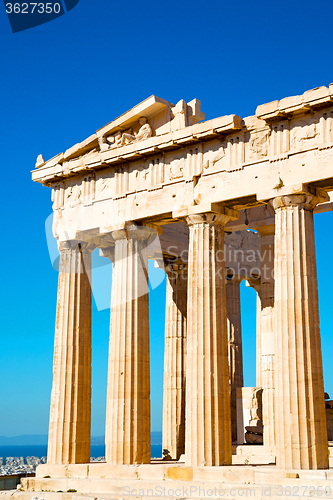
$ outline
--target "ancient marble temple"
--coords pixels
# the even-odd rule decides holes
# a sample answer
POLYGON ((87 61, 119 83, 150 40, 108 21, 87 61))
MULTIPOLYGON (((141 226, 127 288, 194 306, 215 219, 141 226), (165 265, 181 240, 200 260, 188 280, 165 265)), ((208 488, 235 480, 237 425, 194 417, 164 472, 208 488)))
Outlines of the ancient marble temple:
POLYGON ((33 180, 51 188, 54 214, 53 230, 60 252, 60 261, 48 453, 48 466, 90 463, 91 385, 91 253, 96 248, 113 263, 106 425, 106 463, 112 465, 150 464, 150 383, 148 259, 153 259, 167 274, 163 410, 163 447, 169 451, 168 459, 185 463, 185 467, 232 465, 234 449, 246 442, 261 444, 260 454, 274 456, 279 469, 328 469, 329 461, 319 319, 313 213, 331 210, 330 193, 333 188, 333 85, 258 106, 255 115, 243 119, 234 114, 206 121, 199 99, 172 104, 153 95, 81 142, 46 162, 40 154, 32 175, 33 180), (257 291, 257 388, 244 388, 240 299, 240 284, 243 279, 257 291))

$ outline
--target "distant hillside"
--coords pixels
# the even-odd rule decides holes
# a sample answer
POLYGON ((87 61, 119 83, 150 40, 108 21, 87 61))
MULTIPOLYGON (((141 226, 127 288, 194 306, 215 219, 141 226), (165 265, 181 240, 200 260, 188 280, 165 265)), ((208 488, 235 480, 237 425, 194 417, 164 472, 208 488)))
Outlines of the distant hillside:
POLYGON ((0 436, 0 446, 13 446, 17 445, 20 446, 29 445, 27 446, 36 445, 47 445, 47 435, 22 435, 18 436, 10 437, 0 436))
MULTIPOLYGON (((47 435, 19 435, 21 436, 8 437, 0 436, 0 446, 21 446, 28 445, 26 446, 37 445, 47 445, 47 435)), ((162 432, 151 432, 151 445, 162 445, 162 432)), ((106 437, 102 436, 91 437, 91 445, 104 445, 106 437)))

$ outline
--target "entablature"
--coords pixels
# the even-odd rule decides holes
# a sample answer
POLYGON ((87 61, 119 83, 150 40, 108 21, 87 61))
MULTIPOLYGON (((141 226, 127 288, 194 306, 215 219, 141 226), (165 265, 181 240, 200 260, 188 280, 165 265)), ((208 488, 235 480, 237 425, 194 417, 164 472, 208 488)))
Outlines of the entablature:
MULTIPOLYGON (((333 191, 333 106, 331 85, 290 98, 258 107, 256 115, 242 119, 236 114, 199 122, 203 117, 198 99, 187 104, 183 100, 175 105, 153 96, 101 129, 92 137, 45 163, 40 157, 32 179, 52 187, 53 208, 55 212, 54 232, 57 237, 61 234, 60 225, 73 235, 96 228, 101 235, 123 226, 128 221, 164 225, 180 220, 190 207, 203 206, 206 202, 241 211, 240 221, 247 217, 267 202, 258 195, 267 189, 278 195, 279 189, 299 183, 306 184, 329 191, 333 191), (288 116, 279 112, 288 109, 288 116), (275 112, 274 120, 269 113, 275 112)), ((229 223, 233 229, 247 226, 246 222, 236 222, 229 223)), ((332 209, 330 201, 315 209, 322 211, 332 209)))

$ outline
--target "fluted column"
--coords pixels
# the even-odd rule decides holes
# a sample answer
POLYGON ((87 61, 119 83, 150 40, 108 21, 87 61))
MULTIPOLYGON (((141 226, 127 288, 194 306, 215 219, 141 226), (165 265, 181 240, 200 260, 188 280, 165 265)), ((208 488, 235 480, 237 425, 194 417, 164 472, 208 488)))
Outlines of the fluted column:
POLYGON ((258 300, 259 308, 259 318, 260 351, 259 366, 261 385, 263 391, 262 398, 263 444, 273 449, 275 445, 275 434, 274 423, 275 419, 274 396, 274 375, 275 353, 274 314, 274 236, 275 226, 273 225, 255 227, 261 236, 261 284, 259 293, 260 299, 258 300))
POLYGON ((226 289, 227 309, 228 343, 229 370, 230 386, 231 423, 232 438, 232 442, 237 441, 237 425, 236 402, 236 389, 243 386, 243 369, 242 346, 241 317, 240 294, 240 284, 241 280, 234 275, 230 280, 227 275, 226 289))
POLYGON ((260 286, 257 286, 256 289, 257 294, 256 309, 256 387, 261 387, 262 383, 261 372, 261 305, 260 290, 260 286))
POLYGON ((323 376, 319 322, 317 282, 313 214, 313 208, 320 200, 320 191, 307 187, 308 192, 287 196, 279 196, 270 201, 275 211, 275 300, 274 307, 276 342, 275 351, 275 410, 276 426, 277 466, 282 468, 303 469, 328 469, 328 449, 324 397, 323 376))
POLYGON ((168 449, 170 453, 171 457, 178 460, 181 455, 185 453, 185 396, 186 366, 186 327, 187 305, 187 264, 178 263, 166 265, 167 280, 166 301, 165 334, 164 367, 163 408, 163 426, 162 433, 163 449, 168 449))
POLYGON ((53 379, 50 416, 48 446, 48 464, 59 464, 90 463, 91 395, 91 288, 90 284, 91 272, 91 249, 85 242, 69 241, 60 244, 60 259, 55 337, 53 379))
POLYGON ((150 463, 151 452, 150 447, 150 372, 149 337, 148 269, 147 244, 151 236, 156 233, 150 228, 144 227, 129 226, 125 230, 113 231, 112 236, 115 241, 114 265, 112 280, 111 313, 109 355, 106 424, 106 462, 112 464, 127 464, 150 463))
MULTIPOLYGON (((186 390, 186 443, 185 448, 186 464, 194 466, 231 464, 232 455, 231 448, 231 433, 227 322, 225 280, 224 247, 224 225, 230 219, 227 215, 210 213, 190 215, 186 218, 190 230, 189 241, 188 290, 186 390)), ((235 211, 225 211, 234 213, 234 218, 238 218, 235 211)))

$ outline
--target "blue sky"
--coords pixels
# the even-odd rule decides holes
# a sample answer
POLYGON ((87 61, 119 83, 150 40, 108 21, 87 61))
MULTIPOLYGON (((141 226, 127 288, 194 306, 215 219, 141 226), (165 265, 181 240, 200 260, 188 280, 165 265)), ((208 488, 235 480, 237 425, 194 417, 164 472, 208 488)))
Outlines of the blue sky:
MULTIPOLYGON (((4 7, 0 4, 1 132, 2 204, 1 285, 0 392, 0 435, 47 434, 52 371, 53 342, 57 285, 57 273, 51 266, 46 243, 44 225, 51 211, 50 190, 32 182, 30 173, 40 152, 47 159, 75 144, 152 94, 170 101, 200 99, 207 119, 232 113, 245 117, 254 113, 257 105, 333 82, 332 57, 332 32, 328 20, 332 18, 333 8, 331 1, 276 2, 208 0, 201 2, 195 0, 126 2, 106 0, 80 0, 79 4, 67 14, 43 26, 15 34, 11 32, 4 7)), ((325 387, 333 398, 332 335, 331 279, 330 275, 333 213, 315 216, 325 387)), ((93 435, 102 435, 104 430, 109 311, 93 309, 93 435)), ((152 382, 152 429, 161 430, 163 351, 164 283, 151 293, 152 382)), ((242 286, 242 306, 245 385, 255 385, 255 292, 242 286)))

